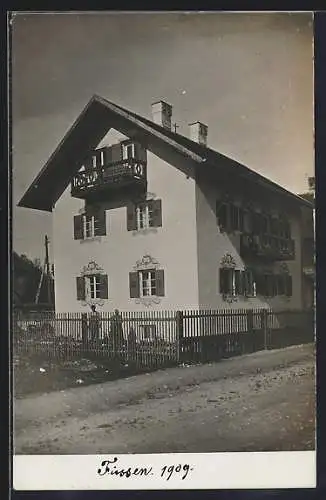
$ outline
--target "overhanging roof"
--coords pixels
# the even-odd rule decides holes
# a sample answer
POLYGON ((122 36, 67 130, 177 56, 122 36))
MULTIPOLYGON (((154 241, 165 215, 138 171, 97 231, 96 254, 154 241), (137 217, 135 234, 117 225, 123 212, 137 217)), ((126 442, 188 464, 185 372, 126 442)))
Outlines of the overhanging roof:
POLYGON ((83 163, 112 127, 126 135, 131 128, 135 133, 141 133, 149 143, 154 139, 161 142, 198 164, 205 164, 218 167, 222 160, 228 164, 228 169, 232 169, 234 175, 247 178, 258 184, 291 198, 304 205, 311 206, 309 202, 290 192, 280 186, 243 165, 207 147, 190 140, 182 135, 163 128, 155 123, 98 96, 94 95, 69 130, 54 152, 36 177, 19 202, 18 206, 51 212, 55 204, 83 163))

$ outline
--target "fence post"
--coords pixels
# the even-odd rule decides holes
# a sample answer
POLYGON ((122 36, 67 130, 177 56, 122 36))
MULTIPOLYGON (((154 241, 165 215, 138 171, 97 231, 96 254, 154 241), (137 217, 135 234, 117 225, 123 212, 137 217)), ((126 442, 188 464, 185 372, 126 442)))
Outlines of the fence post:
POLYGON ((182 358, 182 350, 183 342, 182 344, 183 334, 183 312, 181 311, 177 311, 176 314, 176 322, 178 349, 178 361, 179 363, 182 358))
POLYGON ((251 309, 250 309, 246 311, 247 332, 249 336, 250 342, 251 347, 250 348, 252 352, 255 352, 256 348, 256 342, 254 328, 253 310, 251 309))
POLYGON ((267 309, 263 309, 261 315, 261 319, 263 332, 264 340, 264 348, 266 351, 269 347, 268 336, 268 332, 267 321, 268 313, 267 309))
POLYGON ((81 315, 81 319, 82 337, 82 341, 83 351, 87 351, 88 349, 88 332, 87 317, 87 313, 82 313, 81 315))

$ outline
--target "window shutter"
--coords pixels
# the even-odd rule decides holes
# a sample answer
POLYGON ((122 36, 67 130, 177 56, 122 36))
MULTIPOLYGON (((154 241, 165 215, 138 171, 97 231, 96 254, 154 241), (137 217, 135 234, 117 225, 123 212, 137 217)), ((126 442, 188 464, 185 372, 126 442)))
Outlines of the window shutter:
POLYGON ((226 231, 228 228, 228 207, 226 203, 219 200, 217 200, 216 203, 216 214, 217 224, 219 227, 220 231, 226 231))
POLYGON ((137 228, 136 208, 135 205, 130 203, 130 204, 127 205, 127 230, 130 231, 136 230, 137 228))
POLYGON ((74 216, 74 239, 77 240, 83 239, 83 219, 82 215, 76 215, 78 216, 74 216))
POLYGON ((104 149, 103 147, 104 157, 104 166, 105 166, 112 162, 112 148, 110 147, 105 147, 104 149))
POLYGON ((130 298, 139 298, 140 296, 140 289, 139 276, 138 272, 130 272, 129 275, 129 284, 130 294, 130 298))
POLYGON ((87 157, 84 163, 85 170, 91 170, 93 167, 93 162, 92 157, 91 155, 87 157))
POLYGON ((292 296, 292 276, 288 275, 286 277, 286 294, 288 297, 292 296))
POLYGON ((112 162, 118 162, 122 160, 122 144, 120 143, 118 144, 114 144, 111 148, 111 154, 112 162))
POLYGON ((98 224, 97 225, 97 229, 95 233, 96 236, 105 236, 106 234, 106 213, 105 209, 100 209, 95 216, 96 217, 97 217, 98 224))
POLYGON ((262 275, 258 275, 257 280, 258 293, 263 296, 268 296, 268 291, 267 287, 268 283, 267 282, 268 276, 264 274, 260 274, 262 275))
POLYGON ((163 296, 165 295, 164 284, 164 270, 156 270, 156 295, 159 296, 163 296))
POLYGON ((242 208, 239 208, 239 229, 242 233, 244 230, 244 212, 242 208))
POLYGON ((95 158, 96 156, 96 168, 100 167, 101 165, 101 150, 97 150, 94 153, 95 158))
POLYGON ((277 274, 277 295, 284 295, 285 291, 285 277, 283 274, 279 274, 278 276, 277 274))
POLYGON ((152 216, 152 227, 161 227, 162 225, 162 204, 161 200, 153 200, 148 203, 149 207, 149 210, 151 210, 153 215, 152 216))
POLYGON ((77 300, 85 300, 85 278, 83 277, 76 277, 76 282, 77 296, 77 300))
POLYGON ((228 289, 228 269, 221 268, 219 271, 220 290, 220 293, 223 294, 227 294, 229 290, 228 289))
POLYGON ((138 160, 146 162, 147 158, 147 153, 145 148, 139 143, 134 143, 135 149, 135 158, 138 160))
POLYGON ((108 299, 108 276, 106 275, 99 275, 100 287, 100 298, 103 299, 108 299))
POLYGON ((238 295, 242 295, 243 293, 243 283, 244 285, 243 276, 244 275, 243 271, 237 270, 235 270, 235 294, 238 295))
POLYGON ((243 274, 243 291, 245 296, 250 296, 251 294, 250 277, 250 275, 249 271, 244 271, 243 274))

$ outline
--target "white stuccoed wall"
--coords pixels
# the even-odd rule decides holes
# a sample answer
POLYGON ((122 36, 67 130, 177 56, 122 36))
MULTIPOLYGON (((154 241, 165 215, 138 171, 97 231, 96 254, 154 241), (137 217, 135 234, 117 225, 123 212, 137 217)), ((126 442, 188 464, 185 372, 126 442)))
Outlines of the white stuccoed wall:
POLYGON ((147 161, 148 191, 162 200, 162 209, 163 225, 155 231, 145 234, 127 231, 126 220, 126 207, 110 209, 106 212, 107 228, 107 235, 102 237, 100 241, 79 242, 73 239, 73 218, 84 205, 83 201, 70 197, 70 185, 55 206, 53 220, 56 308, 57 312, 81 312, 89 310, 76 299, 76 279, 83 267, 93 260, 104 269, 109 278, 109 298, 102 307, 98 307, 98 311, 111 311, 116 308, 129 311, 160 310, 194 308, 198 307, 197 241, 195 220, 196 216, 195 181, 148 151, 147 161), (160 304, 154 304, 148 308, 129 297, 129 275, 137 261, 147 254, 158 260, 165 273, 165 297, 161 297, 160 304))

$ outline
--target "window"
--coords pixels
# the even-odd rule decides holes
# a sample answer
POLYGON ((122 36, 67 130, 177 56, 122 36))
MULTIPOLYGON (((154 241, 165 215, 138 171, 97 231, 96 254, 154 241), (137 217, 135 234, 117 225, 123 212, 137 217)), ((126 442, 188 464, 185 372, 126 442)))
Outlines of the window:
POLYGON ((256 280, 255 282, 254 274, 252 270, 246 270, 243 275, 244 283, 244 294, 248 297, 255 297, 257 292, 256 289, 256 280))
POLYGON ((253 230, 254 234, 259 235, 265 234, 268 233, 269 221, 268 217, 261 213, 256 213, 258 212, 254 213, 253 214, 253 230))
POLYGON ((156 297, 165 295, 165 289, 164 270, 160 269, 148 269, 129 273, 129 278, 130 298, 140 298, 151 297, 156 296, 156 297))
POLYGON ((244 210, 240 207, 236 205, 223 202, 218 200, 216 203, 216 215, 217 223, 221 231, 226 231, 229 229, 233 231, 239 231, 243 232, 245 223, 245 214, 244 210))
POLYGON ((140 271, 139 273, 140 283, 140 296, 143 297, 152 296, 156 296, 156 275, 155 270, 148 270, 144 271, 140 271))
POLYGON ((148 204, 143 204, 136 207, 137 227, 138 230, 147 228, 152 227, 153 223, 153 212, 152 208, 153 207, 148 204))
POLYGON ((220 294, 234 296, 243 294, 243 286, 242 271, 238 270, 226 268, 220 268, 220 294))
POLYGON ((74 240, 81 240, 90 239, 98 236, 102 236, 106 235, 106 211, 92 207, 88 207, 85 213, 81 215, 74 216, 74 240))
POLYGON ((127 207, 127 231, 135 231, 155 227, 162 227, 162 203, 159 199, 157 200, 151 200, 137 205, 133 204, 129 204, 127 207))
POLYGON ((292 276, 288 275, 286 275, 285 280, 285 295, 289 297, 293 296, 292 295, 292 276))
POLYGON ((123 159, 126 159, 135 158, 135 144, 131 143, 127 143, 129 144, 123 144, 122 152, 123 156, 123 159))
POLYGON ((285 295, 286 284, 286 280, 285 279, 286 275, 278 275, 276 279, 277 279, 277 295, 285 295))
POLYGON ((251 297, 255 297, 257 292, 256 291, 256 283, 252 270, 247 270, 243 271, 234 269, 222 268, 220 271, 220 293, 224 295, 238 296, 241 295, 251 297))
POLYGON ((99 222, 97 218, 93 215, 89 215, 85 214, 87 215, 83 215, 83 228, 84 238, 92 238, 97 234, 98 230, 98 224, 99 222))
POLYGON ((228 205, 224 202, 217 200, 216 205, 216 216, 217 224, 219 227, 220 231, 226 231, 228 227, 228 205))
POLYGON ((235 231, 239 230, 243 232, 244 223, 243 210, 239 207, 235 205, 230 205, 230 209, 231 229, 235 231))
POLYGON ((98 275, 90 275, 92 276, 87 276, 85 279, 86 297, 93 299, 97 299, 100 298, 100 276, 98 275))
POLYGON ((92 274, 76 278, 77 300, 85 300, 104 299, 108 299, 108 276, 104 274, 92 274))
POLYGON ((287 274, 277 274, 267 273, 258 275, 256 279, 257 285, 257 293, 265 297, 271 297, 280 296, 284 295, 289 297, 292 296, 292 277, 287 274))

